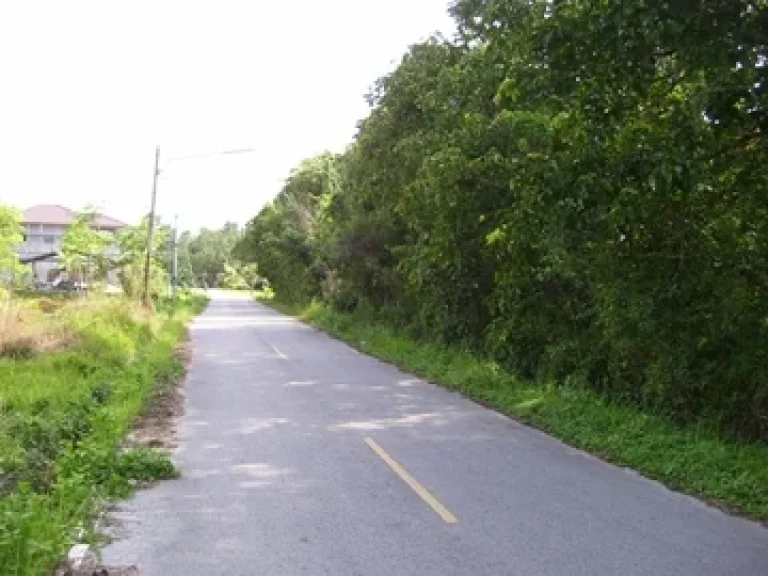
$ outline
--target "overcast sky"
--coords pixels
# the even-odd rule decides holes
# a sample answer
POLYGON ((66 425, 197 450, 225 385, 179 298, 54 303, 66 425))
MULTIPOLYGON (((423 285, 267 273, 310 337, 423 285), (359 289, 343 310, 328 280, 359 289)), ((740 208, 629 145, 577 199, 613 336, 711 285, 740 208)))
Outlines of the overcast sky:
POLYGON ((259 1, 209 0, 60 1, 11 0, 0 3, 0 202, 23 208, 36 203, 58 203, 77 209, 92 201, 108 214, 132 223, 148 210, 155 143, 166 157, 252 147, 256 153, 168 163, 160 183, 158 209, 166 221, 178 212, 182 228, 216 227, 229 219, 243 223, 280 190, 281 181, 302 158, 328 149, 340 151, 352 140, 356 121, 368 113, 363 96, 376 79, 391 70, 409 45, 437 31, 449 34, 454 29, 446 10, 448 0, 327 0, 259 1))

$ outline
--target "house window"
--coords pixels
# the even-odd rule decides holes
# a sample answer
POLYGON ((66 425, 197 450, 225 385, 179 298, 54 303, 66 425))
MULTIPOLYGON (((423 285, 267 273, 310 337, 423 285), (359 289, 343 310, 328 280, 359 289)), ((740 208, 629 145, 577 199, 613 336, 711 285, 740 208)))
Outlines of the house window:
POLYGON ((43 238, 43 242, 46 244, 51 244, 51 246, 54 242, 54 236, 50 235, 44 235, 43 238))

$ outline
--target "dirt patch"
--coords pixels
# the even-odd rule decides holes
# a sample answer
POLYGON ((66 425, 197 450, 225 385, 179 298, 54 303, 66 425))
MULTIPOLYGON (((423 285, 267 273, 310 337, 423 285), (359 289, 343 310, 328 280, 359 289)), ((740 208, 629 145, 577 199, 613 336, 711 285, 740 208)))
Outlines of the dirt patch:
POLYGON ((131 566, 127 567, 106 567, 102 569, 98 576, 137 576, 140 574, 138 570, 135 566, 131 566))
POLYGON ((140 574, 137 567, 133 566, 123 567, 117 567, 103 566, 90 570, 76 570, 60 569, 56 574, 56 576, 139 576, 140 574))
POLYGON ((184 370, 178 378, 157 390, 134 425, 125 442, 126 447, 131 448, 145 447, 170 452, 177 447, 176 433, 179 421, 183 414, 184 395, 182 387, 185 380, 186 369, 191 358, 191 349, 189 340, 186 336, 176 349, 176 355, 184 366, 184 370))
POLYGON ((126 439, 125 444, 128 448, 146 447, 171 452, 176 446, 176 431, 179 419, 183 413, 183 395, 177 384, 171 384, 156 392, 145 410, 126 439))
POLYGON ((78 569, 70 568, 66 566, 61 566, 54 572, 55 576, 140 576, 140 572, 136 566, 121 566, 119 567, 109 566, 87 567, 83 569, 78 569))

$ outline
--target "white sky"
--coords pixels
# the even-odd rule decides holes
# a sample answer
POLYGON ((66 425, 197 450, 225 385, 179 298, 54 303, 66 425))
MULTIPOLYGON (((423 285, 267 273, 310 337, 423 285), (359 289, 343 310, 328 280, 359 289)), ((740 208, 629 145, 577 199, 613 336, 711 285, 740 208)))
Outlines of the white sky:
POLYGON ((454 27, 446 12, 447 0, 295 0, 291 1, 179 0, 86 1, 70 0, 6 0, 0 3, 0 202, 23 208, 40 203, 59 203, 77 210, 92 201, 108 214, 132 223, 148 210, 155 143, 166 157, 252 147, 255 153, 169 163, 159 184, 158 211, 167 222, 178 212, 181 228, 217 227, 229 219, 244 223, 281 189, 281 181, 302 158, 329 149, 340 152, 352 139, 356 121, 368 113, 363 96, 376 79, 391 70, 409 45, 438 30, 449 35, 454 27))

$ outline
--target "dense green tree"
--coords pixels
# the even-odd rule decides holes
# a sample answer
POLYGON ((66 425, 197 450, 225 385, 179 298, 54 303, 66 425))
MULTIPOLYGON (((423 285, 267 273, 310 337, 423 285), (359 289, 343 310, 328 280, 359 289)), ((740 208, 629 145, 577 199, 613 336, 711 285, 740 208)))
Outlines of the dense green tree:
POLYGON ((219 230, 211 230, 204 228, 195 236, 190 238, 187 245, 190 267, 194 274, 198 284, 211 287, 218 285, 221 276, 225 271, 227 265, 231 264, 231 253, 241 234, 238 224, 230 222, 226 224, 219 230))
POLYGON ((339 177, 335 157, 328 153, 317 157, 306 160, 289 176, 282 190, 274 201, 263 209, 248 225, 241 241, 235 248, 234 255, 246 263, 257 263, 261 271, 268 270, 269 280, 286 300, 296 301, 320 295, 328 264, 318 248, 318 238, 328 206, 338 188, 339 177))
POLYGON ((192 287, 198 284, 196 275, 192 265, 190 250, 190 244, 192 240, 192 234, 188 231, 184 231, 177 237, 178 281, 180 286, 187 287, 192 287))
POLYGON ((457 0, 450 7, 458 29, 454 40, 435 38, 411 47, 395 71, 378 81, 369 97, 372 111, 361 123, 354 143, 340 156, 325 155, 305 161, 294 172, 277 198, 250 222, 235 251, 240 260, 257 262, 281 298, 294 301, 320 297, 345 310, 365 311, 429 337, 474 349, 530 376, 598 389, 610 397, 646 404, 681 420, 701 419, 752 438, 768 439, 768 85, 768 4, 763 0, 622 0, 457 0))
MULTIPOLYGON (((130 297, 141 297, 143 293, 147 252, 147 242, 149 222, 149 217, 145 217, 138 226, 132 226, 121 229, 118 233, 117 238, 120 254, 119 260, 114 262, 124 293, 130 297)), ((168 244, 168 229, 157 220, 155 226, 150 264, 150 283, 149 287, 151 296, 159 296, 167 293, 169 284, 169 277, 167 271, 167 255, 165 251, 168 244)))
POLYGON ((19 265, 17 253, 17 249, 24 239, 20 212, 11 206, 4 205, 0 205, 0 272, 14 271, 19 265))
POLYGON ((109 232, 98 230, 96 226, 97 212, 91 207, 87 207, 82 211, 77 213, 74 221, 68 228, 62 238, 61 254, 64 266, 71 278, 85 281, 102 280, 106 270, 105 261, 107 248, 111 245, 114 239, 109 232))
POLYGON ((29 275, 29 269, 20 263, 17 252, 17 248, 24 241, 23 230, 21 223, 22 215, 18 210, 10 206, 0 204, 0 298, 3 294, 3 284, 10 285, 24 283, 29 275))

